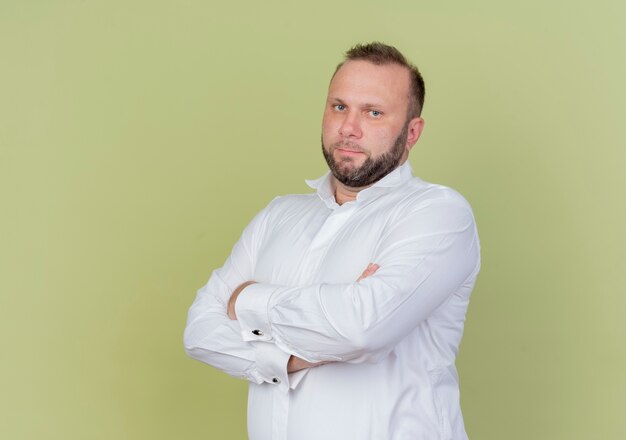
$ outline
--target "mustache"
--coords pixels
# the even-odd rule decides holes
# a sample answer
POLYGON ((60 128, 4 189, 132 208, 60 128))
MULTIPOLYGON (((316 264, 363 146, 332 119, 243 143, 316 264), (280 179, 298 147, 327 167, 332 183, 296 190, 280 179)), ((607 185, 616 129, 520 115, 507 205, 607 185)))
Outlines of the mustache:
POLYGON ((345 149, 351 151, 363 153, 367 153, 368 151, 357 144, 352 142, 346 141, 340 141, 334 143, 330 145, 330 149, 333 150, 338 148, 345 149))

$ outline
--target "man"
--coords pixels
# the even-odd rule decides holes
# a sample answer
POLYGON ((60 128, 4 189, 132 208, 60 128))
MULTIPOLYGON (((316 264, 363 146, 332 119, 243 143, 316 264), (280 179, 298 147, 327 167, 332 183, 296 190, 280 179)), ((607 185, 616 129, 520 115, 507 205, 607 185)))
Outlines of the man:
POLYGON ((250 440, 467 439, 460 410, 458 378, 454 363, 461 337, 469 297, 479 270, 479 243, 471 208, 464 198, 452 189, 414 178, 407 157, 425 125, 420 116, 424 98, 424 85, 420 73, 394 48, 377 42, 353 47, 330 81, 322 128, 322 151, 331 171, 317 180, 307 182, 317 193, 277 197, 249 223, 224 266, 214 272, 206 285, 200 289, 189 313, 185 336, 186 353, 229 374, 249 381, 248 428, 250 440))

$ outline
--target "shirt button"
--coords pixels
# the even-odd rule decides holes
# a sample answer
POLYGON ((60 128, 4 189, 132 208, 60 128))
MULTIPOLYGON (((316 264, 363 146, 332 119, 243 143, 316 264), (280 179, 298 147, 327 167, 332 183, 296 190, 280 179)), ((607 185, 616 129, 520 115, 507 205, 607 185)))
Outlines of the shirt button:
POLYGON ((263 332, 262 331, 258 329, 254 329, 253 331, 252 329, 252 333, 255 335, 259 336, 263 336, 263 332))
POLYGON ((279 379, 275 377, 272 380, 272 382, 276 384, 280 383, 280 379, 279 379))

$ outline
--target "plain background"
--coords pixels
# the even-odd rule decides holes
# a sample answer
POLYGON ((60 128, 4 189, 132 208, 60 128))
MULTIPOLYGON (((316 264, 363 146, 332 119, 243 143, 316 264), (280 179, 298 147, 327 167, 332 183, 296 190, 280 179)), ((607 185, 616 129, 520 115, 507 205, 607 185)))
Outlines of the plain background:
POLYGON ((425 131, 410 158, 417 176, 453 187, 473 205, 482 243, 483 268, 474 291, 458 361, 464 414, 469 437, 480 440, 626 439, 626 235, 625 30, 623 1, 524 1, 375 2, 362 0, 301 2, 115 1, 0 1, 0 358, 0 437, 8 439, 245 439, 246 385, 184 355, 182 337, 188 307, 214 268, 221 266, 248 220, 277 194, 309 192, 303 181, 326 172, 319 141, 323 104, 330 75, 346 49, 356 42, 379 40, 395 45, 420 67, 426 80, 425 131))

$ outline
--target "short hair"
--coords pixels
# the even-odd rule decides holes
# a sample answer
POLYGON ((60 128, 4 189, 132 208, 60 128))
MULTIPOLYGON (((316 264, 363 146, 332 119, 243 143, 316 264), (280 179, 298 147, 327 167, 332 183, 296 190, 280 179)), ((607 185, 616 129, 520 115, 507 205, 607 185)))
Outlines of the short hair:
POLYGON ((344 59, 336 68, 333 77, 345 62, 353 60, 364 60, 376 65, 396 64, 404 67, 409 70, 410 78, 410 91, 408 111, 407 117, 410 119, 420 116, 423 108, 425 95, 425 85, 421 74, 416 66, 409 62, 403 54, 399 50, 392 46, 379 42, 368 43, 358 44, 349 49, 345 54, 344 59))

